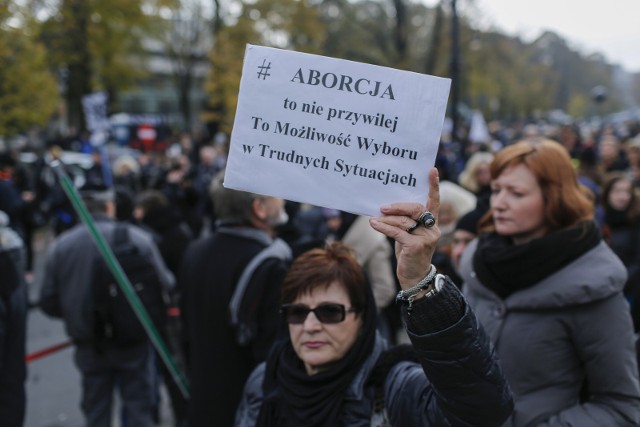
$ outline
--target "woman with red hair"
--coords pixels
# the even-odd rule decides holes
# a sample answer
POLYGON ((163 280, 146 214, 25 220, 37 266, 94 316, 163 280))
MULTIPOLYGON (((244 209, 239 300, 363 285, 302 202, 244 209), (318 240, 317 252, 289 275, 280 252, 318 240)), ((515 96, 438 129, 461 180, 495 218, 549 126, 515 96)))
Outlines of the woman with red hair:
POLYGON ((478 239, 470 243, 461 259, 461 274, 466 297, 494 342, 507 378, 514 393, 515 411, 505 426, 636 426, 640 420, 640 390, 635 352, 633 327, 627 304, 622 293, 627 274, 624 265, 603 240, 599 229, 593 219, 594 207, 584 188, 580 186, 566 148, 551 140, 526 140, 507 147, 498 153, 491 165, 491 208, 480 222, 478 239))

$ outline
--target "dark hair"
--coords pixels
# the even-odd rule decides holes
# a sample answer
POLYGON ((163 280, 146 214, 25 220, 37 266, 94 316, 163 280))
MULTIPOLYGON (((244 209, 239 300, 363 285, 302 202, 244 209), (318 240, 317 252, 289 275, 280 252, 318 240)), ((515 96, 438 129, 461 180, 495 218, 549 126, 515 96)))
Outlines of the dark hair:
POLYGON ((604 178, 601 195, 601 204, 606 209, 610 208, 609 196, 615 184, 622 180, 626 180, 630 182, 631 186, 631 197, 626 212, 626 216, 630 222, 636 222, 640 221, 640 201, 637 190, 633 184, 633 179, 632 179, 621 172, 609 172, 604 178))
MULTIPOLYGON (((545 221, 550 230, 554 231, 592 219, 594 214, 594 204, 587 195, 589 190, 580 183, 568 152, 564 146, 550 139, 535 139, 521 141, 505 148, 496 154, 490 168, 491 178, 496 179, 508 168, 523 164, 534 174, 541 188, 544 199, 545 209, 545 221)), ((480 222, 479 228, 482 232, 493 231, 493 213, 490 209, 480 222)))
POLYGON ((147 214, 169 206, 169 201, 167 197, 161 191, 157 190, 146 190, 139 195, 136 199, 136 207, 140 208, 144 211, 145 215, 147 214))
POLYGON ((365 288, 366 284, 365 277, 360 266, 356 260, 354 251, 345 244, 338 242, 329 243, 325 248, 318 248, 307 251, 298 257, 292 264, 284 280, 282 288, 282 303, 291 303, 300 295, 311 293, 315 289, 322 287, 327 288, 334 282, 343 285, 350 299, 351 305, 359 312, 364 312, 366 301, 365 288))

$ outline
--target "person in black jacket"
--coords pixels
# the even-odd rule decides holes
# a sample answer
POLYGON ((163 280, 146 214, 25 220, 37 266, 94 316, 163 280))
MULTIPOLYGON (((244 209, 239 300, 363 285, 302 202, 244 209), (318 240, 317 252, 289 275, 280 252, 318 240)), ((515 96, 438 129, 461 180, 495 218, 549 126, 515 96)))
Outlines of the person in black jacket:
POLYGON ((398 203, 382 208, 382 216, 371 219, 371 227, 396 240, 397 275, 402 289, 398 296, 406 329, 415 350, 414 361, 391 363, 386 342, 376 331, 376 311, 371 291, 351 249, 342 243, 336 242, 323 249, 313 249, 301 255, 292 263, 282 286, 282 318, 287 324, 287 332, 273 346, 266 362, 256 368, 247 382, 242 401, 236 416, 236 426, 302 426, 319 427, 387 425, 400 426, 501 426, 512 412, 513 403, 510 391, 488 337, 458 289, 447 277, 438 274, 431 261, 441 232, 435 224, 439 209, 439 190, 436 168, 430 172, 430 188, 427 209, 417 203, 398 203))
MULTIPOLYGON (((168 269, 177 277, 184 253, 193 239, 191 230, 169 203, 165 195, 157 190, 146 190, 136 197, 133 215, 139 225, 151 232, 155 242, 168 269)), ((163 363, 157 363, 159 371, 166 385, 170 399, 176 427, 186 425, 186 416, 187 400, 183 397, 179 388, 163 363)), ((164 326, 160 331, 173 353, 174 359, 181 367, 184 363, 180 341, 183 333, 180 320, 172 316, 168 318, 164 326)), ((176 286, 170 296, 170 307, 178 307, 180 299, 180 289, 176 286)), ((157 393, 158 399, 161 394, 157 393)))
POLYGON ((605 175, 602 191, 602 198, 601 203, 604 211, 603 236, 611 248, 627 268, 628 278, 623 292, 629 302, 634 324, 635 331, 640 330, 640 199, 638 195, 638 190, 634 188, 632 178, 620 172, 613 172, 605 175))
POLYGON ((26 400, 25 395, 25 381, 26 377, 25 354, 26 319, 28 302, 27 293, 24 277, 24 249, 22 241, 16 232, 8 227, 8 216, 0 210, 0 421, 3 427, 22 427, 25 413, 26 400))
POLYGON ((152 232, 159 250, 168 268, 177 276, 182 259, 187 247, 194 238, 193 234, 188 226, 170 204, 168 199, 162 192, 155 190, 146 190, 136 197, 133 215, 140 225, 152 232))

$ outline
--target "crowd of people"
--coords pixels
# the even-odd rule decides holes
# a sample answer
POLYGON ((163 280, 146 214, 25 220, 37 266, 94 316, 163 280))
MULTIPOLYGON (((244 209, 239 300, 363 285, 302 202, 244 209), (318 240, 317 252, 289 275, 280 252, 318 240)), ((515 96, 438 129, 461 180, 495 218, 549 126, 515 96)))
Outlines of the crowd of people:
POLYGON ((573 125, 490 126, 491 140, 453 145, 445 136, 440 145, 426 203, 399 203, 383 207, 376 218, 224 188, 226 143, 196 142, 185 134, 166 150, 139 152, 91 148, 91 163, 78 172, 65 165, 99 231, 112 246, 119 228, 126 228, 131 249, 147 261, 162 294, 160 309, 174 314, 154 324, 184 371, 190 394, 184 395, 146 337, 122 345, 101 316, 93 295, 94 267, 102 256, 49 165, 65 155, 61 147, 50 147, 46 154, 26 165, 15 152, 0 152, 0 372, 0 418, 10 427, 24 425, 26 287, 39 285, 39 299, 30 304, 62 320, 75 347, 74 361, 82 377, 82 411, 90 427, 110 427, 114 392, 122 395, 121 424, 148 427, 158 423, 159 383, 166 384, 176 427, 223 426, 374 425, 421 426, 640 426, 640 392, 637 342, 640 312, 640 122, 589 128, 573 125), (35 270, 34 233, 45 229, 51 236, 42 270, 35 270), (427 211, 435 217, 435 227, 422 221, 427 211))

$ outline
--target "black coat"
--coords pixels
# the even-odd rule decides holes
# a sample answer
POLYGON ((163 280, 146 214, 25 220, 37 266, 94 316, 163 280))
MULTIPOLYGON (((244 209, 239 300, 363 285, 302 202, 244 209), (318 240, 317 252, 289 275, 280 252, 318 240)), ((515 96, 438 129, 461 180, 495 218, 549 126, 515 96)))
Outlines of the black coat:
POLYGON ((182 313, 185 331, 188 341, 186 348, 191 397, 189 408, 189 420, 192 427, 233 426, 235 412, 241 396, 244 383, 255 366, 265 359, 278 329, 279 323, 280 286, 286 272, 287 264, 279 259, 268 259, 257 269, 249 286, 247 310, 252 313, 258 328, 254 339, 247 345, 239 345, 236 338, 236 330, 230 325, 229 304, 239 278, 245 267, 266 245, 252 239, 217 232, 211 236, 196 241, 190 245, 183 259, 179 283, 182 293, 182 313))
POLYGON ((635 223, 627 222, 623 224, 621 223, 608 224, 608 242, 611 248, 624 264, 627 269, 628 277, 624 290, 625 295, 629 302, 635 330, 640 331, 640 223, 635 223))
POLYGON ((23 275, 23 254, 21 250, 4 251, 0 246, 0 252, 6 262, 0 263, 0 281, 6 280, 11 277, 17 278, 17 286, 7 294, 5 287, 8 282, 3 282, 0 288, 0 424, 4 427, 21 427, 23 423, 25 407, 25 382, 26 376, 25 353, 26 322, 28 301, 26 288, 23 275), (16 269, 8 273, 5 268, 16 269))
POLYGON ((6 213, 10 220, 10 226, 22 236, 23 234, 23 225, 21 219, 22 213, 25 206, 19 191, 11 180, 4 180, 0 179, 0 210, 6 213))
POLYGON ((184 254, 189 244, 193 239, 193 235, 190 228, 184 223, 173 209, 169 208, 162 208, 146 214, 143 220, 143 226, 147 227, 152 233, 163 259, 169 270, 177 276, 179 272, 181 262, 184 254))
POLYGON ((609 242, 611 248, 626 266, 630 276, 637 274, 640 270, 640 223, 609 226, 610 233, 609 242))

